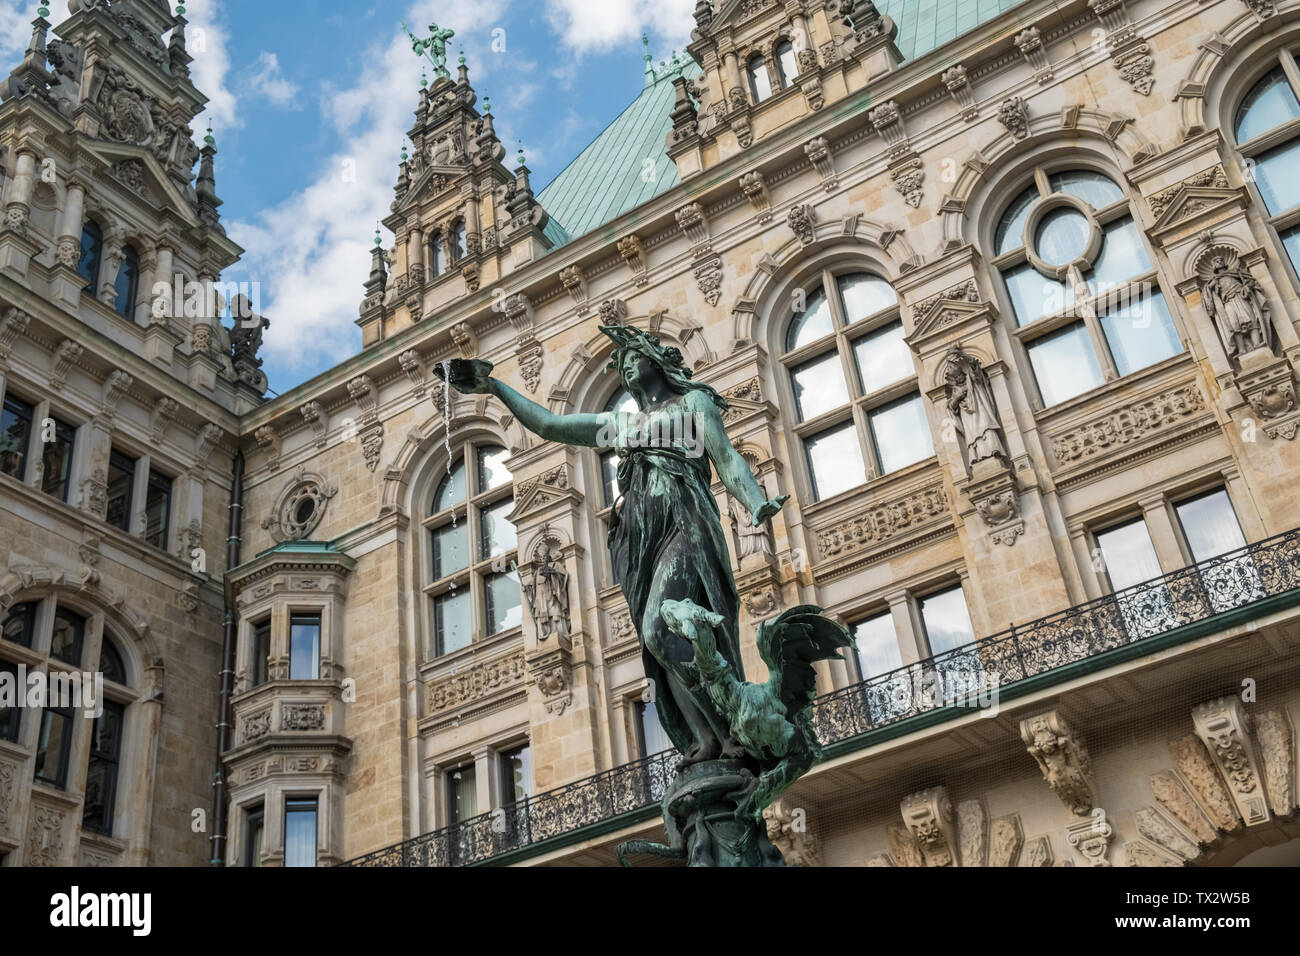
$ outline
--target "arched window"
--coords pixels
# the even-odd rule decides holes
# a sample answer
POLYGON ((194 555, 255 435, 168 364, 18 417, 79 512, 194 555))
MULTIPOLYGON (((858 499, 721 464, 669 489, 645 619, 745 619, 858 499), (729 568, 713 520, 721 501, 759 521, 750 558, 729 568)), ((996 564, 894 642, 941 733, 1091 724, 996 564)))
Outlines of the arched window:
POLYGON ((885 280, 865 272, 837 273, 826 269, 813 280, 812 290, 801 303, 796 294, 794 313, 786 326, 782 362, 787 370, 797 425, 793 428, 802 447, 815 500, 826 499, 863 484, 868 478, 884 475, 933 456, 932 434, 917 383, 912 354, 905 342, 895 293, 885 280))
POLYGON ((435 231, 429 241, 429 251, 428 260, 430 272, 430 278, 436 278, 447 272, 447 258, 446 245, 442 231, 435 231))
POLYGON ((103 243, 102 229, 92 220, 87 220, 84 225, 81 240, 81 253, 77 268, 78 274, 87 282, 84 291, 96 295, 103 243))
POLYGON ((132 318, 137 296, 139 279, 139 255, 135 248, 128 244, 122 248, 122 261, 115 279, 115 298, 114 309, 122 316, 132 318))
POLYGON ((781 88, 787 88, 799 72, 798 64, 794 47, 790 41, 786 40, 779 43, 775 49, 778 78, 781 88))
POLYGON ((1033 183, 1006 206, 994 236, 994 263, 1002 277, 1016 336, 1025 350, 1044 407, 1050 407, 1184 351, 1143 238, 1123 190, 1111 179, 1092 170, 1036 171, 1033 183))
POLYGON ((1238 107, 1234 124, 1234 135, 1252 183, 1298 274, 1300 270, 1300 165, 1300 68, 1293 53, 1284 49, 1278 56, 1279 63, 1251 89, 1238 107))
POLYGON ((11 644, 26 648, 28 668, 63 674, 100 673, 104 678, 103 696, 93 701, 97 713, 91 714, 91 699, 76 693, 76 681, 50 685, 50 696, 40 708, 0 708, 0 737, 29 751, 33 756, 32 777, 37 783, 63 790, 74 789, 81 776, 73 771, 74 754, 86 754, 82 830, 114 837, 116 810, 128 707, 136 698, 118 639, 109 632, 102 614, 86 613, 55 595, 14 604, 0 626, 0 670, 13 672, 16 666, 5 658, 11 644), (88 747, 80 734, 89 733, 88 747))
POLYGON ((750 58, 747 64, 748 80, 752 101, 756 104, 770 97, 772 93, 771 84, 766 65, 765 59, 762 55, 756 54, 750 58))
POLYGON ((459 220, 452 226, 452 253, 454 262, 458 262, 464 258, 467 252, 466 243, 466 228, 464 220, 459 220))
POLYGON ((513 568, 517 545, 515 528, 506 518, 514 509, 512 476, 504 464, 509 452, 500 446, 467 442, 459 448, 450 473, 443 476, 437 485, 425 525, 429 535, 429 566, 425 591, 431 602, 431 637, 429 657, 442 656, 470 645, 476 635, 486 638, 521 625, 522 615, 519 580, 513 568))
MULTIPOLYGON (((611 450, 603 452, 600 459, 605 507, 613 507, 618 496, 617 473, 620 459, 616 452, 611 450)), ((603 411, 613 412, 636 413, 639 407, 636 401, 626 388, 619 388, 605 405, 603 411)))

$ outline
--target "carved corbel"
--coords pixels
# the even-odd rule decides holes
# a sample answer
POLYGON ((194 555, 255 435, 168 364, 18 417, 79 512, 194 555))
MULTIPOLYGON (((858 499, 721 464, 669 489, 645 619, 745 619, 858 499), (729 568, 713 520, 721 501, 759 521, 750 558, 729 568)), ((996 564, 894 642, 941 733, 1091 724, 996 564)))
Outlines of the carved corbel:
POLYGON ((216 447, 223 433, 221 427, 214 423, 208 423, 201 428, 195 442, 195 459, 201 467, 207 461, 212 452, 216 447))
POLYGON ((712 252, 709 223, 702 204, 698 201, 689 203, 678 210, 675 215, 676 220, 683 233, 691 244, 693 257, 698 259, 712 252))
POLYGON ((753 207, 756 213, 756 221, 760 224, 765 224, 771 221, 772 215, 770 196, 764 178, 760 172, 753 171, 742 176, 740 180, 740 188, 753 207))
POLYGON ((398 359, 399 365, 406 374, 411 383, 414 394, 418 397, 423 397, 426 392, 426 372, 423 361, 418 350, 410 349, 399 355, 398 359))
POLYGON ((578 316, 586 315, 589 310, 588 293, 585 277, 581 267, 574 265, 561 270, 558 277, 575 304, 578 316))
POLYGON ((53 356, 49 383, 49 387, 57 391, 62 389, 72 368, 79 360, 83 352, 83 346, 70 339, 66 339, 58 346, 53 356))
POLYGON ((723 270, 721 257, 717 255, 712 255, 696 263, 694 270, 697 287, 710 306, 716 306, 720 300, 722 292, 723 270))
POLYGON ((468 322, 463 321, 451 327, 450 334, 462 357, 466 359, 471 359, 476 357, 478 353, 478 339, 473 329, 468 322))
POLYGON ((1196 733, 1205 745, 1215 766, 1228 786, 1228 791, 1247 827, 1269 822, 1271 817, 1261 771, 1262 766, 1250 735, 1249 718, 1237 696, 1229 696, 1193 707, 1192 716, 1196 733))
POLYGON ((1089 6, 1107 31, 1106 42, 1113 63, 1123 79, 1140 95, 1149 95, 1154 85, 1154 61, 1149 43, 1139 35, 1129 16, 1124 0, 1089 0, 1089 6))
POLYGON ((319 401, 312 400, 305 403, 300 410, 303 418, 312 429, 315 437, 315 443, 318 448, 324 448, 327 442, 328 419, 319 401))
POLYGON ((1098 806, 1092 810, 1089 818, 1068 825, 1065 832, 1067 843, 1078 851, 1089 865, 1096 867, 1111 867, 1107 855, 1114 833, 1113 827, 1108 821, 1104 810, 1098 806))
POLYGON ((535 684, 542 696, 547 712, 554 716, 561 716, 572 701, 573 684, 571 655, 568 647, 558 643, 543 650, 534 652, 526 657, 528 683, 535 684))
POLYGON ((816 171, 821 178, 825 191, 830 192, 839 186, 837 174, 834 167, 832 151, 826 138, 819 136, 804 145, 804 150, 806 155, 816 171))
POLYGON ((1094 793, 1090 760, 1082 737, 1074 731, 1057 711, 1048 711, 1020 721, 1020 733, 1029 753, 1033 756, 1050 788, 1076 816, 1088 815, 1094 808, 1094 793))
POLYGON ((1040 30, 1032 25, 1017 35, 1013 41, 1034 73, 1035 77, 1041 86, 1051 82, 1054 78, 1054 72, 1046 53, 1040 30))
POLYGON ((645 286, 648 281, 648 273, 643 243, 637 235, 633 234, 618 240, 617 244, 618 252, 632 273, 634 282, 638 287, 645 286))
POLYGON ((763 814, 768 838, 782 854, 787 866, 814 867, 822 866, 817 838, 807 832, 806 814, 802 808, 790 808, 787 801, 778 800, 764 809, 763 814))
POLYGON ((957 865, 957 845, 952 804, 945 788, 940 786, 907 796, 900 806, 904 822, 919 847, 925 867, 948 867, 957 865))
POLYGON ((177 401, 168 397, 162 397, 157 403, 151 413, 151 437, 154 444, 160 444, 163 440, 167 424, 175 419, 179 406, 177 401))
POLYGON ((17 337, 25 331, 30 322, 30 315, 24 311, 16 308, 9 308, 0 319, 0 362, 7 362, 10 356, 17 337))
POLYGON ((978 119, 979 111, 978 105, 974 99, 973 93, 966 68, 961 64, 957 64, 942 74, 942 81, 956 104, 960 114, 967 123, 973 122, 978 119))
POLYGON ((133 377, 121 370, 115 370, 109 374, 103 385, 101 403, 103 415, 111 422, 115 415, 121 399, 129 390, 133 383, 133 377))
POLYGON ((258 428, 255 433, 255 438, 259 447, 267 451, 268 455, 267 465, 269 470, 273 472, 279 468, 281 452, 281 441, 275 429, 269 425, 265 425, 258 428))

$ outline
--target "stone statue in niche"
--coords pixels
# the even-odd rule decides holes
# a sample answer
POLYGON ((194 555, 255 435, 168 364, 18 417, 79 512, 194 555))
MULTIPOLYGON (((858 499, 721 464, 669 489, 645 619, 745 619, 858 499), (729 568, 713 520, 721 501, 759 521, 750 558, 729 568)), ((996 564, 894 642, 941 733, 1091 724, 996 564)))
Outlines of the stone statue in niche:
POLYGON ((979 462, 990 460, 1006 465, 1009 460, 1002 427, 988 376, 976 358, 966 353, 957 345, 948 354, 945 376, 948 411, 960 437, 968 470, 972 471, 979 462))
POLYGON ((540 642, 556 635, 562 640, 570 635, 568 577, 562 566, 562 556, 552 545, 550 541, 543 539, 535 553, 536 564, 533 571, 531 584, 524 587, 540 642))
POLYGON ((1211 257, 1208 268, 1202 267, 1199 278, 1202 298, 1206 311, 1215 322, 1231 358, 1239 360, 1243 354, 1262 349, 1273 350, 1274 335, 1271 320, 1271 307, 1258 281, 1242 266, 1236 254, 1219 250, 1211 257))
POLYGON ((754 526, 748 509, 735 497, 728 495, 728 508, 737 539, 738 559, 742 560, 748 557, 770 555, 773 551, 770 530, 770 525, 754 526))

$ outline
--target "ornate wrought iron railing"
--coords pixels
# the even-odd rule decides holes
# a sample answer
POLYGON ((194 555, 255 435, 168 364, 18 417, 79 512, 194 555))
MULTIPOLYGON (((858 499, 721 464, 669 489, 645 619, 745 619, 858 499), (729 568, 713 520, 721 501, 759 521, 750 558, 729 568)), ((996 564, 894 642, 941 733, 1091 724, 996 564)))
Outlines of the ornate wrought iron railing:
MULTIPOLYGON (((822 745, 840 744, 924 714, 957 713, 994 704, 1005 693, 1038 679, 1114 652, 1144 653, 1157 638, 1300 589, 1300 533, 1298 529, 995 635, 822 696, 815 704, 814 724, 822 745)), ((613 826, 622 817, 656 807, 674 774, 677 753, 669 750, 589 777, 350 861, 353 866, 460 866, 473 864, 602 825, 613 826)))

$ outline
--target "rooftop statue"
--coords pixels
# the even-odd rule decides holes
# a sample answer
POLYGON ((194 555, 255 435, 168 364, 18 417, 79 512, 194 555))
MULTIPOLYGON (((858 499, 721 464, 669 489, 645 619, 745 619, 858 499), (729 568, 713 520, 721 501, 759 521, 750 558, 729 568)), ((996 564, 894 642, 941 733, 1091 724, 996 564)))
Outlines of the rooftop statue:
POLYGON ((746 684, 739 645, 739 602, 718 506, 710 486, 710 464, 757 528, 770 521, 790 496, 768 500, 742 456, 732 446, 720 417, 727 404, 714 388, 693 380, 680 352, 640 329, 622 324, 600 327, 615 344, 610 369, 617 370, 639 411, 555 415, 493 377, 491 362, 455 359, 446 374, 457 391, 496 395, 525 427, 543 439, 578 446, 613 448, 618 455, 617 498, 610 523, 609 540, 615 576, 624 593, 642 645, 642 658, 662 726, 682 757, 663 801, 668 844, 634 841, 618 848, 621 863, 633 852, 681 858, 693 865, 784 866, 780 852, 768 841, 761 812, 821 756, 810 720, 815 682, 813 662, 834 657, 852 642, 846 630, 811 607, 793 608, 759 628, 758 645, 772 675, 765 685, 746 684))

